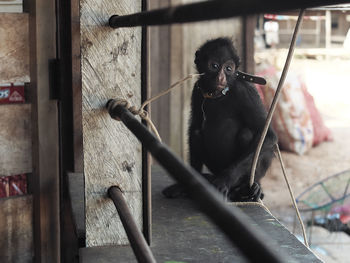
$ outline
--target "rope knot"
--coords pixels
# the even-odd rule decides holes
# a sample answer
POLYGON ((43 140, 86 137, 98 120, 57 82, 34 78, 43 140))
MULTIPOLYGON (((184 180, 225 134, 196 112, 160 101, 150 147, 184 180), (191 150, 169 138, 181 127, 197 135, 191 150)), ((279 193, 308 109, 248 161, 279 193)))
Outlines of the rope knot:
MULTIPOLYGON (((197 76, 203 75, 205 73, 200 73, 202 74, 191 74, 184 78, 185 79, 180 80, 173 84, 172 84, 170 88, 153 97, 149 99, 144 102, 143 103, 139 109, 134 106, 131 106, 129 102, 127 100, 123 99, 117 99, 113 100, 113 103, 107 103, 107 108, 109 109, 119 105, 123 106, 129 110, 132 114, 140 116, 148 125, 156 136, 157 136, 160 141, 161 141, 160 135, 159 134, 154 124, 153 124, 148 112, 144 109, 148 104, 162 96, 168 93, 177 86, 178 86, 189 79, 191 79, 197 76)), ((120 119, 116 117, 113 119, 120 121, 120 119)))
MULTIPOLYGON (((124 99, 116 98, 118 99, 110 100, 107 102, 107 106, 108 110, 115 107, 119 105, 124 107, 128 108, 130 107, 130 103, 126 100, 124 99)), ((114 120, 121 121, 121 119, 117 117, 113 117, 114 120)))
POLYGON ((139 115, 140 114, 140 110, 138 109, 134 106, 130 106, 129 108, 128 106, 128 109, 131 113, 135 115, 139 115))
POLYGON ((149 114, 148 113, 147 111, 143 110, 139 112, 138 115, 143 119, 147 119, 149 114))

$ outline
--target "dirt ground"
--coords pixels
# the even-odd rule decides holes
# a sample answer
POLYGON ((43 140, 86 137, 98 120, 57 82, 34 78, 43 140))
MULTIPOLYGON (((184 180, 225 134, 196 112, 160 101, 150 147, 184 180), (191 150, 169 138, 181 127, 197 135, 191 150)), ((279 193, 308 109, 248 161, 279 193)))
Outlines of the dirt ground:
MULTIPOLYGON (((293 61, 290 70, 299 72, 303 74, 309 91, 314 97, 316 104, 324 119, 326 126, 330 128, 335 141, 322 143, 302 156, 286 152, 282 153, 291 185, 296 197, 307 188, 320 180, 350 168, 350 105, 349 101, 350 89, 349 77, 350 73, 350 59, 339 54, 325 57, 321 56, 314 56, 310 59, 299 55, 293 61)), ((271 168, 262 182, 265 194, 264 203, 279 220, 292 231, 295 214, 286 185, 284 181, 279 162, 275 159, 271 168)), ((313 227, 311 248, 324 262, 350 262, 350 237, 344 233, 331 233, 321 227, 313 227)), ((311 217, 310 213, 302 213, 304 223, 311 217)), ((301 236, 298 225, 295 234, 301 236)), ((280 58, 286 58, 281 54, 280 58)), ((310 233, 310 229, 306 230, 310 233)))

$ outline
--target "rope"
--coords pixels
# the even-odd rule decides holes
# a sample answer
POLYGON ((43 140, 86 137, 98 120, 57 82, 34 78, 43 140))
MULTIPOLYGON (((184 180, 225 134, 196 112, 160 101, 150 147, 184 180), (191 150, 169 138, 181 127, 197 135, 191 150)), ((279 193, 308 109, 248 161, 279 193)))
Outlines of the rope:
MULTIPOLYGON (((277 87, 276 91, 268 113, 266 122, 257 147, 252 164, 250 180, 250 186, 254 183, 255 178, 255 174, 259 156, 267 133, 269 127, 281 93, 283 86, 291 61, 294 52, 296 39, 299 30, 304 14, 305 9, 301 9, 299 13, 298 19, 295 28, 287 57, 282 73, 280 80, 277 87)), ((283 173, 292 201, 294 207, 302 229, 304 240, 305 246, 309 247, 306 236, 305 228, 301 218, 299 210, 295 201, 294 195, 288 180, 285 169, 281 154, 277 143, 275 147, 282 169, 283 173)))
POLYGON ((178 81, 173 84, 166 90, 162 92, 147 100, 141 105, 140 110, 143 110, 145 106, 146 106, 150 103, 164 95, 165 95, 171 91, 173 89, 189 79, 191 79, 197 76, 200 76, 204 74, 205 73, 200 73, 202 74, 190 74, 186 77, 178 81))
MULTIPOLYGON (((152 131, 160 141, 162 141, 158 131, 154 124, 149 116, 149 113, 145 110, 144 109, 147 105, 170 92, 170 91, 184 82, 197 76, 204 75, 202 74, 189 74, 188 76, 178 81, 173 84, 166 90, 145 101, 138 110, 135 106, 131 106, 130 102, 125 99, 121 99, 119 98, 114 100, 114 101, 109 107, 113 108, 118 105, 119 105, 123 106, 129 110, 132 114, 140 116, 143 120, 145 120, 147 124, 151 129, 152 131)), ((120 121, 118 117, 113 119, 120 121)))
POLYGON ((309 243, 308 245, 306 234, 305 227, 301 218, 299 210, 297 206, 293 192, 291 187, 287 176, 285 167, 283 162, 282 157, 278 144, 276 144, 275 147, 275 154, 278 158, 280 162, 284 177, 286 183, 289 191, 292 202, 296 212, 299 222, 300 223, 303 235, 305 246, 309 248, 309 243))
POLYGON ((260 153, 269 127, 279 98, 290 64, 294 51, 296 39, 304 13, 305 9, 300 9, 299 16, 295 28, 287 57, 286 62, 284 66, 280 80, 277 87, 275 95, 272 102, 268 113, 266 122, 257 147, 252 164, 250 179, 250 186, 252 186, 254 182, 256 169, 260 153))
MULTIPOLYGON (((113 108, 117 106, 118 105, 120 105, 128 109, 132 114, 137 115, 141 117, 141 119, 145 120, 147 124, 151 129, 152 131, 161 142, 161 138, 157 130, 150 117, 149 116, 148 112, 140 108, 141 109, 137 109, 135 106, 131 106, 131 104, 126 99, 122 99, 118 98, 117 100, 116 98, 110 106, 109 104, 109 108, 113 108)), ((116 118, 113 119, 120 121, 120 119, 116 117, 116 118)))

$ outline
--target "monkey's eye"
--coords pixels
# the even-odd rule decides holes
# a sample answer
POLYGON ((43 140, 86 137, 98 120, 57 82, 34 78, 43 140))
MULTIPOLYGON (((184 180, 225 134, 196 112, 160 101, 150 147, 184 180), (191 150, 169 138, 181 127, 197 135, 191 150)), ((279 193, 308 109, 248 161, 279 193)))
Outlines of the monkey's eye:
POLYGON ((212 62, 209 64, 209 67, 210 69, 215 71, 219 70, 220 67, 218 63, 212 62))
POLYGON ((235 64, 231 61, 229 61, 224 64, 225 73, 230 75, 234 74, 235 68, 235 64))
POLYGON ((233 70, 231 66, 227 66, 226 69, 226 71, 231 72, 233 71, 231 70, 233 70))
POLYGON ((219 67, 219 65, 215 63, 212 63, 212 67, 216 69, 220 68, 219 67))

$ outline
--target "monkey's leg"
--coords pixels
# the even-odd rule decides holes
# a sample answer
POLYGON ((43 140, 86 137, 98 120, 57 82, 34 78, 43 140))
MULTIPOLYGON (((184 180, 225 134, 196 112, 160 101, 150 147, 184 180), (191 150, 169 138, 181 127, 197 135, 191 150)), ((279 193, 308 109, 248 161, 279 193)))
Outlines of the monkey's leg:
POLYGON ((214 186, 232 201, 256 201, 263 196, 262 190, 259 183, 260 179, 264 176, 271 163, 273 157, 273 153, 271 149, 265 148, 261 153, 259 158, 258 165, 256 171, 255 182, 251 187, 249 186, 251 165, 254 154, 255 153, 251 153, 239 162, 224 170, 213 182, 214 186))

